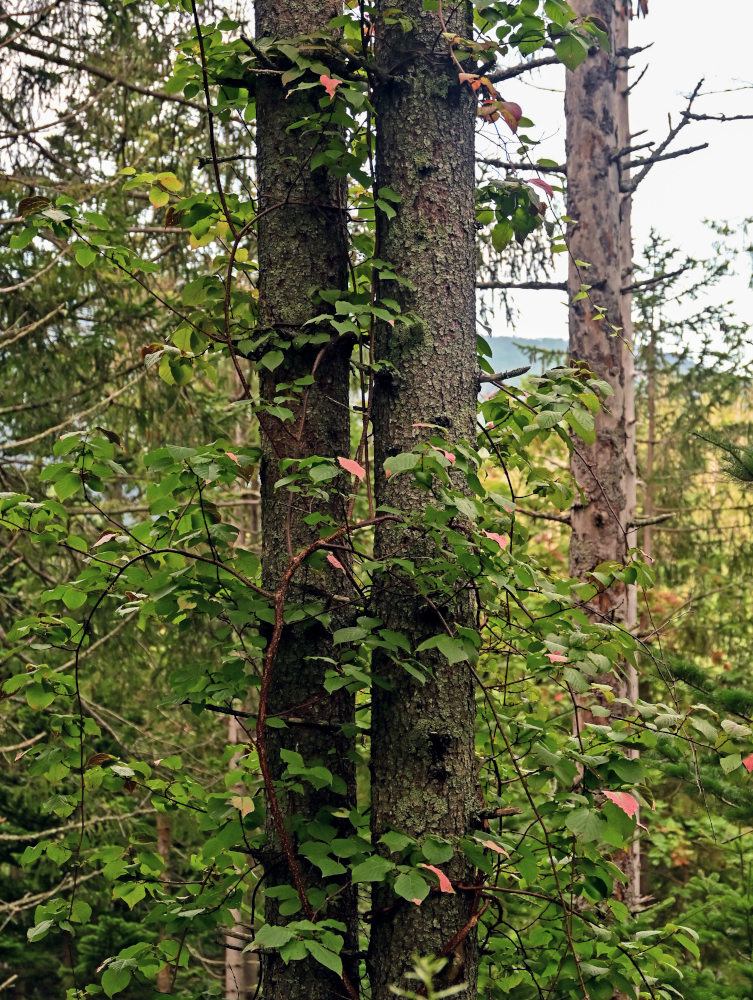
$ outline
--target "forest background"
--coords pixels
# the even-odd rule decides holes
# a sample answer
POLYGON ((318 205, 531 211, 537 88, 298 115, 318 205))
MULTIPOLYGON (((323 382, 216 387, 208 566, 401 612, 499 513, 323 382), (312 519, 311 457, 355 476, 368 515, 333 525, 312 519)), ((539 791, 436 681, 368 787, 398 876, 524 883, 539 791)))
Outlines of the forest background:
MULTIPOLYGON (((451 522, 431 526, 469 575, 503 582, 488 606, 481 659, 468 630, 422 637, 423 659, 368 612, 329 628, 327 690, 354 696, 354 797, 343 834, 337 767, 290 751, 276 780, 295 812, 315 801, 330 815, 307 840, 291 820, 306 871, 334 908, 356 886, 359 939, 347 940, 347 914, 310 920, 295 882, 270 887, 260 875, 277 834, 265 814, 258 750, 259 657, 269 639, 269 614, 233 589, 241 579, 261 590, 260 431, 230 400, 243 396, 239 350, 257 390, 284 361, 278 344, 235 337, 236 355, 206 350, 223 303, 213 280, 226 264, 228 225, 245 225, 244 192, 255 202, 254 119, 241 86, 216 83, 239 56, 237 12, 200 8, 208 39, 209 62, 190 43, 192 7, 56 5, 4 16, 5 63, 2 202, 2 485, 2 618, 5 683, 0 842, 0 987, 12 997, 107 995, 275 995, 272 981, 323 982, 327 995, 380 970, 368 889, 394 913, 444 913, 445 897, 476 898, 481 947, 478 996, 745 998, 753 990, 751 733, 750 516, 742 479, 749 478, 749 336, 742 294, 728 302, 728 274, 748 288, 744 210, 705 208, 704 190, 731 191, 725 173, 693 185, 685 215, 714 215, 714 254, 688 256, 686 233, 650 235, 636 256, 634 303, 639 489, 638 551, 585 583, 568 580, 568 510, 574 494, 568 467, 574 434, 592 443, 588 415, 608 390, 576 369, 557 367, 518 390, 508 381, 484 406, 480 440, 465 451, 437 425, 416 449, 389 456, 388 472, 440 493, 448 511, 473 523, 473 557, 451 522), (463 836, 390 827, 374 854, 367 835, 371 665, 363 647, 402 662, 415 685, 467 661, 479 678, 478 771, 484 806, 463 836), (578 614, 571 601, 639 582, 637 636, 642 688, 623 719, 596 703, 586 731, 572 734, 576 698, 596 691, 606 667, 635 656, 625 638, 578 614), (640 893, 625 906, 613 860, 635 841, 640 801, 640 893), (138 551, 147 551, 150 574, 114 587, 108 572, 138 551), (453 478, 456 466, 471 480, 481 459, 493 513, 453 478), (215 103, 213 150, 208 144, 202 65, 215 103), (214 563, 209 573, 188 571, 191 550, 214 563), (238 620, 259 619, 237 650, 238 620), (182 552, 157 554, 167 535, 182 552), (266 984, 258 977, 257 955, 267 963, 266 984)), ((333 65, 302 66, 286 53, 322 117, 346 90, 339 125, 350 136, 354 287, 342 314, 364 349, 377 323, 402 323, 393 305, 363 308, 375 210, 390 219, 401 196, 368 189, 368 106, 357 78, 346 88, 333 65)), ((489 235, 509 210, 492 182, 479 209, 479 280, 492 284, 560 282, 546 228, 527 226, 539 189, 518 184, 508 244, 489 235)), ((356 421, 342 451, 293 469, 284 486, 325 507, 328 484, 354 496, 353 517, 365 523, 374 512, 358 483, 374 474, 356 421)), ((378 570, 368 524, 363 547, 312 551, 312 573, 345 574, 358 595, 368 595, 378 570)), ((416 959, 424 990, 405 979, 418 946, 408 942, 401 969, 386 962, 385 980, 433 996, 431 980, 458 991, 447 955, 437 963, 416 959)), ((508 128, 517 111, 504 106, 481 139, 531 161, 547 155, 508 128)), ((253 328, 257 297, 254 244, 234 257, 245 287, 233 302, 236 320, 253 328)), ((366 351, 354 365, 351 398, 363 413, 373 370, 366 351)), ((489 297, 480 297, 480 320, 497 332, 514 300, 489 297)), ((743 113, 720 93, 702 108, 711 115, 743 113)), ((281 421, 285 400, 266 400, 268 419, 281 421)), ((446 559, 433 568, 444 581, 458 576, 446 559)), ((564 335, 565 322, 547 318, 546 335, 564 335)), ((655 167, 681 176, 692 159, 655 167)), ((271 69, 250 45, 252 72, 271 69)), ((744 123, 708 123, 728 137, 744 123)), ((547 222, 563 207, 553 191, 547 222)), ((688 145, 706 142, 687 125, 688 145)), ((519 5, 502 5, 513 26, 519 5)), ((521 298, 519 323, 533 313, 521 298)))

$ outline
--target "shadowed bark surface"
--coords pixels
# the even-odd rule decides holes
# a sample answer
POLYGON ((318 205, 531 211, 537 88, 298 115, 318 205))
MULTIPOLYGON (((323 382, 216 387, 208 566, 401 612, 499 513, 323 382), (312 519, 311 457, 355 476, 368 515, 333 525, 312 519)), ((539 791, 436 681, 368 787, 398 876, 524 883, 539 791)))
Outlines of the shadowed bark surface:
MULTIPOLYGON (((376 381, 373 415, 377 502, 414 514, 429 505, 432 495, 413 486, 409 476, 384 477, 383 462, 433 433, 415 423, 437 424, 449 442, 473 438, 478 380, 475 340, 474 197, 474 99, 470 88, 459 84, 458 69, 448 54, 438 14, 424 11, 421 0, 409 0, 402 9, 416 24, 408 33, 380 24, 377 29, 377 59, 391 78, 377 94, 377 187, 387 186, 401 196, 394 219, 378 218, 378 256, 390 262, 411 288, 388 281, 381 282, 378 294, 396 299, 418 318, 410 325, 378 325, 376 358, 393 366, 376 381)), ((432 833, 452 838, 469 832, 475 795, 473 678, 467 662, 451 666, 435 652, 422 660, 431 674, 423 686, 399 666, 381 657, 374 661, 375 676, 391 686, 372 688, 372 835, 375 843, 391 828, 421 839, 432 833)), ((476 997, 477 950, 475 929, 468 926, 475 911, 474 893, 430 894, 420 907, 381 888, 374 893, 372 935, 368 960, 373 1000, 390 998, 389 984, 412 985, 403 978, 415 954, 449 955, 441 984, 468 983, 460 997, 476 997)), ((436 594, 439 608, 419 595, 409 583, 394 573, 376 582, 373 612, 390 628, 405 633, 414 649, 425 638, 459 626, 475 627, 475 605, 465 590, 452 602, 436 594)), ((432 539, 400 525, 378 526, 375 545, 377 558, 400 555, 421 567, 439 554, 432 539)), ((458 852, 442 869, 453 879, 469 883, 473 871, 458 852)), ((448 29, 468 37, 467 6, 453 7, 448 29)))
MULTIPOLYGON (((322 87, 286 95, 278 76, 260 75, 257 85, 257 157, 260 217, 258 231, 260 330, 272 330, 283 344, 284 362, 262 378, 262 397, 272 403, 280 385, 314 373, 315 383, 282 403, 294 412, 293 422, 264 417, 261 492, 263 536, 263 585, 274 591, 293 555, 319 535, 302 519, 314 509, 342 524, 345 504, 336 490, 330 500, 309 501, 274 485, 285 473, 280 464, 284 459, 349 455, 348 363, 350 348, 333 334, 328 344, 310 345, 302 340, 313 329, 303 324, 322 309, 311 302, 312 289, 344 289, 347 285, 347 243, 344 184, 321 168, 312 172, 308 163, 319 141, 317 131, 289 130, 294 123, 319 113, 322 87)), ((278 792, 285 816, 298 815, 298 826, 292 831, 297 844, 308 839, 307 825, 319 817, 332 823, 327 810, 355 805, 355 767, 352 737, 345 737, 339 727, 354 720, 353 697, 343 690, 328 695, 323 688, 325 666, 316 658, 333 655, 330 633, 317 621, 285 627, 275 662, 268 714, 296 718, 288 729, 267 729, 268 754, 273 777, 278 780, 287 766, 280 758, 281 749, 300 753, 307 765, 322 762, 347 790, 315 789, 305 782, 301 793, 278 792)), ((285 964, 277 952, 262 956, 264 997, 276 1000, 326 1000, 348 995, 340 978, 311 958, 285 964)), ((329 20, 341 12, 341 4, 327 0, 255 0, 257 38, 284 39, 326 30, 329 20)), ((298 570, 287 603, 312 602, 330 606, 333 596, 345 594, 344 575, 327 565, 324 571, 298 570)), ((357 913, 355 893, 350 889, 340 893, 326 912, 347 925, 343 962, 352 982, 356 980, 357 913)), ((272 820, 267 818, 270 848, 265 867, 267 888, 292 882, 272 820)), ((272 924, 285 923, 276 899, 267 897, 265 918, 272 924)), ((303 864, 307 886, 322 889, 325 883, 317 869, 303 864)), ((329 878, 325 885, 338 889, 338 878, 329 878)))

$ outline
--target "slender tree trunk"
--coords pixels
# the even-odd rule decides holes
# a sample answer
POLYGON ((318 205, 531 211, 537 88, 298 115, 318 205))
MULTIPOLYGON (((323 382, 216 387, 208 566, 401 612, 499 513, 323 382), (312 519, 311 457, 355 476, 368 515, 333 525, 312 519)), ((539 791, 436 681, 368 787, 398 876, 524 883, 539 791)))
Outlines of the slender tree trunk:
MULTIPOLYGON (((438 13, 424 10, 422 0, 403 0, 401 11, 415 22, 412 30, 377 24, 377 60, 391 77, 377 93, 377 189, 387 185, 401 197, 395 218, 377 217, 377 256, 390 262, 411 287, 381 281, 378 295, 391 297, 419 318, 410 326, 379 324, 376 341, 376 358, 393 366, 375 382, 373 413, 376 501, 412 515, 423 512, 431 496, 413 486, 408 476, 384 477, 383 461, 409 449, 432 433, 416 423, 437 424, 450 442, 474 437, 478 372, 475 343, 474 100, 469 86, 459 84, 457 66, 450 60, 438 13)), ((372 692, 372 835, 375 845, 389 828, 423 839, 428 833, 460 838, 471 828, 475 790, 473 677, 467 662, 451 666, 436 652, 422 659, 431 674, 423 686, 390 660, 375 658, 375 677, 390 687, 375 685, 372 692)), ((388 1000, 391 984, 416 987, 403 978, 416 953, 449 956, 441 983, 467 983, 460 997, 476 998, 477 946, 473 919, 478 905, 473 893, 430 894, 421 906, 396 898, 382 887, 374 893, 372 931, 368 961, 373 1000, 388 1000)), ((408 582, 393 574, 375 584, 374 613, 392 629, 405 633, 414 649, 423 639, 457 626, 475 627, 475 603, 465 591, 451 604, 441 595, 441 610, 417 595, 408 582)), ((391 524, 377 529, 375 548, 377 559, 398 555, 424 565, 437 553, 421 533, 391 524)), ((446 5, 448 31, 469 37, 468 4, 446 5)), ((458 852, 442 869, 453 879, 469 883, 473 872, 458 852)))
MULTIPOLYGON (((632 313, 632 294, 624 291, 621 296, 621 319, 623 347, 624 409, 626 444, 624 456, 625 470, 624 477, 628 525, 634 520, 637 510, 637 462, 634 353, 635 341, 632 313)), ((632 230, 632 193, 622 193, 620 197, 620 279, 622 288, 632 285, 634 272, 632 230)), ((618 56, 618 70, 616 79, 618 148, 623 149, 631 144, 629 109, 629 76, 627 68, 629 56, 618 56)), ((636 835, 624 864, 629 878, 626 890, 627 903, 636 908, 641 896, 641 858, 640 841, 636 835)), ((615 53, 627 51, 629 45, 629 26, 631 7, 629 0, 619 0, 615 29, 615 53)), ((637 626, 637 587, 629 584, 625 589, 626 608, 623 623, 625 627, 634 632, 637 626)), ((636 702, 639 695, 638 671, 631 664, 624 664, 624 671, 628 698, 636 702)), ((637 529, 629 526, 627 544, 630 549, 637 547, 637 529)), ((622 187, 630 180, 629 171, 623 171, 621 177, 622 187)), ((637 756, 637 751, 630 751, 631 756, 637 756)))
MULTIPOLYGON (((242 951, 247 943, 247 929, 244 925, 242 912, 239 908, 231 911, 235 924, 225 935, 224 988, 225 1000, 250 1000, 258 981, 258 955, 253 952, 242 951)), ((246 738, 238 719, 230 715, 227 721, 227 738, 230 745, 242 744, 246 738)), ((231 767, 237 766, 238 755, 236 754, 231 762, 231 767)), ((244 794, 244 788, 241 783, 237 789, 239 794, 244 794)))
MULTIPOLYGON (((156 812, 157 852, 165 865, 160 877, 162 881, 167 881, 169 877, 169 870, 172 835, 172 825, 170 816, 162 812, 156 812)), ((170 964, 166 964, 157 974, 157 992, 165 994, 170 993, 172 980, 173 968, 170 964)), ((164 938, 164 929, 160 927, 160 938, 164 938)))
MULTIPOLYGON (((344 289, 347 285, 347 243, 344 185, 322 168, 312 171, 309 164, 319 136, 288 128, 308 116, 319 114, 322 87, 286 94, 277 75, 264 74, 257 80, 257 161, 260 217, 258 225, 260 331, 270 330, 284 346, 284 362, 262 377, 261 398, 270 403, 277 394, 276 385, 314 374, 315 383, 284 404, 294 412, 293 422, 264 417, 261 483, 264 587, 275 590, 293 555, 319 534, 302 520, 315 504, 274 485, 283 476, 282 459, 349 455, 349 346, 334 334, 326 345, 307 345, 305 322, 318 312, 309 295, 311 289, 344 289)), ((323 688, 324 667, 318 657, 333 656, 330 634, 317 619, 285 628, 273 668, 268 715, 296 715, 295 727, 267 729, 267 752, 274 780, 279 780, 286 766, 279 756, 282 749, 298 752, 307 763, 320 762, 345 783, 347 795, 305 785, 303 793, 278 792, 284 815, 301 817, 292 833, 295 843, 306 839, 306 827, 320 812, 355 805, 355 765, 352 739, 342 735, 341 726, 354 720, 354 699, 343 690, 329 696, 323 688)), ((274 953, 261 957, 265 1000, 327 1000, 346 995, 340 978, 310 958, 286 964, 274 953)), ((330 19, 341 12, 341 4, 328 0, 255 0, 257 37, 290 38, 326 30, 330 19)), ((328 565, 324 572, 301 568, 289 593, 289 604, 313 600, 328 605, 332 595, 344 594, 344 575, 328 565)), ((347 926, 344 961, 350 980, 356 981, 357 917, 355 892, 344 889, 326 912, 347 926)), ((265 867, 265 889, 292 881, 273 822, 269 819, 270 850, 265 867)), ((315 501, 317 511, 342 523, 345 513, 341 497, 315 501)), ((266 919, 273 924, 285 923, 275 899, 266 898, 266 919)), ((324 885, 317 868, 301 865, 309 888, 324 885)))
MULTIPOLYGON (((618 71, 617 49, 628 40, 622 0, 573 0, 573 10, 582 15, 598 15, 607 27, 611 51, 596 50, 567 80, 565 103, 567 126, 567 215, 574 220, 569 229, 569 355, 575 362, 584 362, 611 386, 614 393, 596 419, 596 441, 592 446, 578 445, 579 455, 573 454, 570 468, 583 496, 577 496, 571 515, 570 573, 581 580, 601 562, 622 562, 631 544, 631 526, 635 512, 635 417, 633 391, 632 325, 627 297, 621 295, 625 270, 632 271, 629 199, 621 199, 616 153, 621 145, 628 145, 627 97, 620 97, 620 83, 625 91, 625 72, 618 71), (592 286, 589 298, 572 301, 584 281, 592 286), (586 260, 591 266, 582 274, 576 260, 586 260), (597 306, 606 311, 606 319, 597 319, 597 306)), ((631 630, 635 622, 635 598, 629 587, 617 584, 597 597, 592 608, 599 621, 613 621, 631 630)), ((621 891, 626 903, 635 902, 638 891, 638 868, 635 853, 629 850, 617 861, 628 876, 628 885, 621 891)), ((621 697, 635 696, 636 677, 628 665, 622 665, 620 676, 601 678, 621 697)))
MULTIPOLYGON (((621 320, 623 345, 626 349, 623 354, 624 388, 624 408, 626 429, 625 472, 625 486, 627 505, 634 517, 637 504, 637 476, 634 348, 635 341, 632 314, 632 292, 623 292, 621 296, 621 320)), ((620 193, 620 266, 621 286, 625 288, 631 285, 634 279, 632 228, 632 193, 620 193)), ((629 94, 628 55, 618 56, 618 70, 616 79, 618 148, 630 146, 631 139, 629 110, 629 94)), ((615 28, 615 52, 627 51, 629 44, 630 0, 618 0, 618 12, 615 28)), ((637 619, 637 588, 630 585, 627 589, 627 604, 624 624, 633 629, 637 619)), ((631 669, 631 686, 630 697, 637 698, 637 674, 631 669)), ((633 549, 637 544, 637 530, 633 527, 628 534, 628 546, 633 549)), ((630 178, 629 171, 622 171, 622 187, 630 178)))

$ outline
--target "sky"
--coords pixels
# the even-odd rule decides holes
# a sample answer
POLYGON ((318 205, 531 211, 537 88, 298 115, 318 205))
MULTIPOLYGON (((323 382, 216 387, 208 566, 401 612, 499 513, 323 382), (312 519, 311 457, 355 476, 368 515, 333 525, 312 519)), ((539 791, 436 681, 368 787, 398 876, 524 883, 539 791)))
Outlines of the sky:
MULTIPOLYGON (((651 44, 651 48, 631 58, 631 83, 647 65, 647 71, 631 94, 631 133, 647 130, 635 143, 653 139, 659 144, 668 132, 667 114, 676 122, 698 80, 705 80, 693 110, 708 114, 753 114, 753 0, 649 0, 649 17, 632 20, 630 46, 651 44)), ((633 212, 633 237, 636 257, 652 226, 688 254, 699 257, 713 256, 713 237, 703 222, 704 218, 738 224, 753 213, 753 120, 727 123, 694 122, 685 127, 670 149, 678 149, 709 142, 707 150, 655 165, 635 194, 633 212)), ((564 162, 564 69, 551 67, 509 82, 504 89, 503 98, 520 104, 525 115, 537 125, 527 133, 545 138, 530 154, 533 160, 543 157, 564 162)), ((567 317, 563 292, 517 292, 514 299, 520 313, 514 332, 507 327, 503 310, 499 309, 493 327, 494 335, 514 335, 518 339, 530 337, 567 337, 567 317)), ((753 322, 753 292, 748 287, 751 263, 745 254, 739 259, 739 278, 726 280, 711 293, 714 301, 734 300, 738 319, 753 322)), ((560 254, 558 281, 566 278, 566 255, 560 254)), ((514 143, 509 144, 510 159, 516 159, 514 143)))

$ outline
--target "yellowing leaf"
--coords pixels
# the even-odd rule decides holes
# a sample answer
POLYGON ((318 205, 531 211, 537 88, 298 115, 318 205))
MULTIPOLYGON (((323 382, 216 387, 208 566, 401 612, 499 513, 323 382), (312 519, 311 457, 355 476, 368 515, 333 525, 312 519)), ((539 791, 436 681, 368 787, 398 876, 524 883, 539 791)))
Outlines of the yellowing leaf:
POLYGON ((169 196, 168 192, 154 185, 149 192, 149 200, 154 207, 163 207, 169 200, 169 196))

